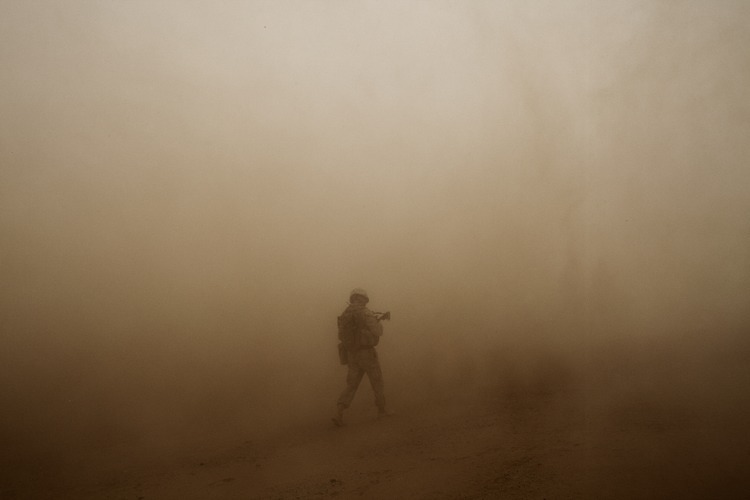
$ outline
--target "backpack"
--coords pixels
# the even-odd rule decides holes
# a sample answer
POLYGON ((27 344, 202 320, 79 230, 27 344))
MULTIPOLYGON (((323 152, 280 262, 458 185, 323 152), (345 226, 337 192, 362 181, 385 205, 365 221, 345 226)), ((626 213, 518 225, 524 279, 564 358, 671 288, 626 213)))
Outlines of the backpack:
POLYGON ((341 364, 348 364, 348 355, 347 351, 356 349, 362 347, 375 347, 379 342, 379 337, 370 333, 366 326, 365 314, 364 310, 359 308, 348 307, 337 319, 338 331, 338 338, 340 342, 338 346, 340 360, 341 364))
POLYGON ((342 365, 348 365, 348 350, 353 349, 356 345, 356 328, 353 316, 348 307, 337 319, 339 344, 338 345, 338 351, 340 363, 342 365))
POLYGON ((345 347, 352 350, 358 346, 358 334, 360 321, 358 321, 356 311, 349 307, 337 318, 338 330, 338 338, 345 347))

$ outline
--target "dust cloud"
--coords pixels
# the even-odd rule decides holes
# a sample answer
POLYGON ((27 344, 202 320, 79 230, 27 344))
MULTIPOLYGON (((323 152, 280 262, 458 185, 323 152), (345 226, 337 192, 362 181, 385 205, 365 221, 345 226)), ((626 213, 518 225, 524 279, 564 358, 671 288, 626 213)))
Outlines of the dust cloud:
MULTIPOLYGON (((0 154, 0 283, 2 322, 0 429, 5 464, 59 464, 86 450, 122 446, 177 446, 192 439, 269 433, 301 421, 328 420, 345 374, 337 364, 335 321, 354 286, 370 291, 372 309, 393 312, 380 348, 388 399, 397 410, 459 398, 538 393, 582 394, 588 408, 637 405, 701 417, 747 407, 750 237, 750 113, 749 10, 747 2, 581 2, 568 2, 110 2, 4 1, 0 7, 0 104, 3 115, 0 154)), ((355 404, 370 405, 369 387, 362 386, 355 404)))

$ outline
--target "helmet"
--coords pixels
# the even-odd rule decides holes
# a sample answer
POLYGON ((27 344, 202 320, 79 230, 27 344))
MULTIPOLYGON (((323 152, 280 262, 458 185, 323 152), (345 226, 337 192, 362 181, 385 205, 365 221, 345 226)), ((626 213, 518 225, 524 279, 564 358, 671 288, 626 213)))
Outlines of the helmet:
POLYGON ((350 299, 356 295, 362 296, 363 297, 368 301, 369 301, 369 297, 366 291, 362 288, 354 288, 350 293, 350 299))

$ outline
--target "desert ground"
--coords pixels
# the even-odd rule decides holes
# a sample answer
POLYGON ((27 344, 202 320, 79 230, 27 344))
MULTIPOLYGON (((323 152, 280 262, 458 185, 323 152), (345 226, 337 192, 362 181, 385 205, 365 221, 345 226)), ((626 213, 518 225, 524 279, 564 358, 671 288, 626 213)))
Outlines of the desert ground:
POLYGON ((185 436, 182 445, 129 445, 86 453, 62 466, 46 470, 41 466, 20 472, 5 469, 2 497, 9 499, 243 499, 360 498, 374 499, 503 498, 524 499, 747 498, 750 493, 750 435, 747 431, 748 411, 716 407, 712 411, 682 402, 639 395, 608 397, 591 386, 550 390, 498 391, 415 404, 403 400, 393 416, 377 419, 364 383, 342 429, 334 426, 325 413, 271 432, 230 436, 185 436))

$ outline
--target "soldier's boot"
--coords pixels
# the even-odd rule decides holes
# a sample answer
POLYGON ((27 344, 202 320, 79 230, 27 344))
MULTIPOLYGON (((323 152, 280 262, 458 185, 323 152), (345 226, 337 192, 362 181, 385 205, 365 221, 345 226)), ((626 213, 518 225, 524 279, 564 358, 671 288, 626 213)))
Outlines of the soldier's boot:
POLYGON ((345 425, 345 424, 343 420, 343 415, 345 408, 344 406, 339 404, 338 406, 337 404, 337 410, 336 414, 332 417, 332 421, 336 426, 341 427, 345 425))

